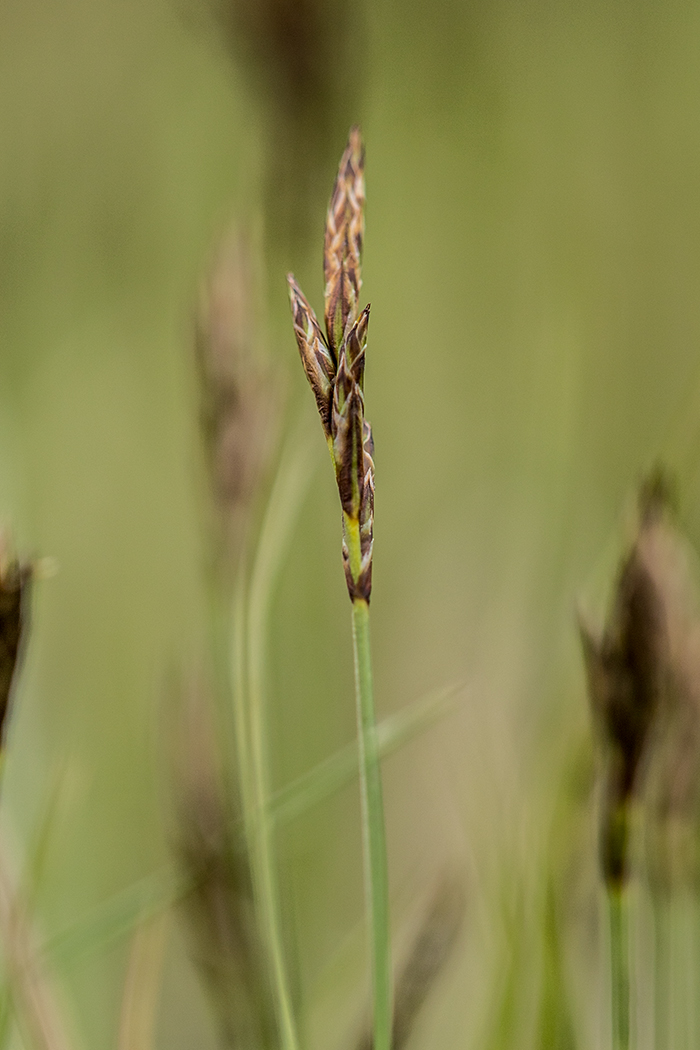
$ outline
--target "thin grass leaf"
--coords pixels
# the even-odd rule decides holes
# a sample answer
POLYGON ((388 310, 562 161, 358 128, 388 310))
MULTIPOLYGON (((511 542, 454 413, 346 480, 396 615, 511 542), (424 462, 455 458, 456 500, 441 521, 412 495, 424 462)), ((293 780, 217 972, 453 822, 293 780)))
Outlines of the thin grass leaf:
MULTIPOLYGON (((355 740, 276 793, 271 799, 269 805, 270 815, 278 827, 284 826, 352 782, 358 775, 358 746, 355 740)), ((455 709, 455 695, 462 688, 461 684, 456 684, 420 699, 377 725, 377 745, 380 758, 384 758, 398 750, 414 737, 420 734, 455 709)))
POLYGON ((550 880, 545 903, 543 945, 543 970, 538 1022, 538 1047, 542 1050, 575 1050, 577 1043, 575 1029, 571 1013, 565 977, 564 954, 560 925, 557 914, 555 892, 550 880))
POLYGON ((164 912, 141 923, 134 936, 127 969, 120 1016, 118 1050, 153 1050, 155 1045, 154 1038, 162 978, 162 973, 168 930, 169 915, 164 912))
POLYGON ((13 1014, 11 993, 8 985, 6 983, 0 992, 0 1050, 5 1050, 8 1045, 12 1031, 12 1023, 13 1014))
POLYGON ((55 964, 65 964, 117 941, 132 932, 138 923, 167 910, 184 898, 192 889, 191 882, 183 878, 168 866, 142 879, 104 901, 73 926, 47 939, 42 946, 42 955, 55 964))
POLYGON ((25 863, 18 891, 22 898, 25 909, 30 914, 34 911, 37 895, 43 878, 52 837, 56 829, 58 815, 65 802, 66 780, 67 767, 64 765, 55 770, 50 789, 46 793, 46 800, 43 811, 28 852, 28 859, 25 863))
POLYGON ((70 1050, 71 1045, 66 1034, 62 1017, 36 947, 34 932, 19 902, 4 863, 4 852, 0 849, 0 940, 2 944, 14 1012, 24 1044, 37 1050, 70 1050))
POLYGON ((267 815, 267 803, 270 792, 267 751, 265 670, 270 607, 275 586, 292 533, 312 476, 315 461, 307 431, 305 425, 293 431, 282 454, 263 523, 250 584, 247 633, 248 701, 251 786, 257 812, 251 843, 255 887, 271 964, 277 1016, 283 1050, 297 1050, 298 1044, 282 936, 273 826, 267 815))
MULTIPOLYGON (((45 942, 41 950, 54 963, 72 962, 85 955, 99 951, 133 932, 140 922, 167 910, 188 896, 194 888, 194 883, 169 868, 164 868, 109 898, 73 927, 54 936, 45 942)), ((268 806, 269 819, 278 827, 285 826, 353 781, 358 775, 358 744, 354 741, 272 796, 268 806)), ((414 702, 407 708, 389 717, 377 726, 378 749, 382 758, 393 753, 455 709, 455 696, 462 687, 460 682, 414 702)), ((251 819, 256 820, 257 811, 252 810, 251 819)))
POLYGON ((507 879, 499 889, 501 897, 501 916, 506 938, 502 954, 502 969, 497 973, 488 1014, 486 1032, 478 1044, 488 1050, 504 1050, 522 1045, 523 1037, 521 1022, 523 1011, 523 990, 524 976, 528 971, 528 947, 525 921, 525 903, 523 899, 522 889, 507 879))

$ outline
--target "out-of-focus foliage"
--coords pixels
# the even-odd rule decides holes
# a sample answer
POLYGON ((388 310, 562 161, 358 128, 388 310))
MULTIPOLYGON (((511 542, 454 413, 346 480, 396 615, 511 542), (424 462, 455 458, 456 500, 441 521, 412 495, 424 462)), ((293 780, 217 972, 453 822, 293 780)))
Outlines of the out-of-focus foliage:
MULTIPOLYGON (((599 915, 590 727, 574 614, 579 596, 599 612, 625 543, 625 515, 648 464, 662 458, 677 475, 683 530, 700 547, 699 415, 700 273, 700 12, 681 0, 579 4, 389 0, 326 11, 338 47, 319 46, 294 23, 294 3, 282 9, 305 48, 304 69, 330 72, 317 128, 271 101, 284 77, 264 56, 247 65, 256 37, 243 5, 229 18, 205 0, 2 0, 0 24, 0 512, 22 556, 52 555, 60 572, 35 586, 31 638, 10 728, 0 831, 13 873, 42 855, 34 909, 38 940, 50 942, 172 863, 161 757, 171 674, 186 674, 206 653, 206 469, 198 430, 199 396, 194 348, 198 288, 214 244, 234 220, 264 225, 267 272, 263 336, 272 359, 288 377, 282 429, 301 414, 318 426, 293 343, 284 277, 292 265, 304 289, 320 288, 324 210, 350 122, 359 121, 366 145, 367 229, 363 294, 373 307, 365 377, 377 450, 372 612, 376 694, 380 719, 446 682, 466 681, 455 712, 384 763, 391 886, 398 945, 407 941, 418 897, 448 863, 467 870, 465 931, 412 1032, 412 1046, 544 1046, 592 1045, 605 1024, 604 934, 599 915), (304 230, 296 230, 292 205, 298 192, 304 230)), ((328 469, 317 471, 295 530, 272 610, 268 674, 272 784, 279 791, 354 737, 349 613, 339 549, 337 495, 328 469)), ((307 1046, 343 1045, 343 1034, 360 1031, 366 996, 358 797, 354 783, 283 826, 278 837, 284 919, 307 1046)), ((128 936, 94 937, 46 962, 71 1044, 94 1050, 115 1046, 132 950, 128 936)), ((216 1046, 216 1031, 178 924, 167 927, 154 1044, 174 1050, 216 1046)), ((690 897, 669 902, 670 951, 684 974, 698 955, 697 905, 690 897)), ((677 983, 672 1030, 692 1042, 693 988, 677 983)), ((653 939, 643 890, 639 955, 653 939)), ((650 1018, 649 996, 640 996, 639 1024, 650 1018)))

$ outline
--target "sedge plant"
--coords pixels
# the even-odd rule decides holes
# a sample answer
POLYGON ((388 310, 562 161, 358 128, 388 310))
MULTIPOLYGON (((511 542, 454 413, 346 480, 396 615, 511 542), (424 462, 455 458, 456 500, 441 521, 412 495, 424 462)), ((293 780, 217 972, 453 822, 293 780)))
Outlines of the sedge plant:
POLYGON ((664 692, 668 663, 668 636, 664 602, 654 570, 654 536, 666 510, 667 496, 662 476, 653 474, 640 493, 640 520, 636 538, 620 567, 612 610, 603 632, 599 635, 582 621, 580 625, 592 709, 602 750, 602 803, 600 823, 600 860, 609 913, 612 1032, 614 1050, 628 1050, 630 1043, 630 984, 629 918, 630 902, 630 842, 635 810, 640 806, 644 775, 654 738, 654 729, 664 692))
POLYGON ((353 127, 343 154, 328 209, 324 242, 325 334, 292 274, 288 279, 295 334, 304 369, 314 394, 335 473, 342 507, 342 553, 348 592, 351 599, 366 894, 372 965, 374 1050, 391 1050, 392 997, 387 864, 380 765, 375 720, 370 645, 369 607, 372 579, 374 476, 372 431, 364 412, 364 379, 369 307, 360 310, 361 260, 364 232, 364 150, 359 128, 353 127))

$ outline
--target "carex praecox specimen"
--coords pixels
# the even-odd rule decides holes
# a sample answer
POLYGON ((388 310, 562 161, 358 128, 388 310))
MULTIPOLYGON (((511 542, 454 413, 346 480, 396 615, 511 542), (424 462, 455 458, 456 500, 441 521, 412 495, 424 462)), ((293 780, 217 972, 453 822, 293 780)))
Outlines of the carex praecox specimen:
POLYGON ((373 433, 364 413, 364 372, 370 305, 360 311, 361 261, 364 233, 364 150, 359 128, 353 127, 340 163, 328 210, 324 243, 325 335, 313 311, 291 273, 288 279, 295 334, 304 368, 315 398, 334 465, 343 513, 343 559, 350 598, 369 601, 371 590, 374 495, 373 433))

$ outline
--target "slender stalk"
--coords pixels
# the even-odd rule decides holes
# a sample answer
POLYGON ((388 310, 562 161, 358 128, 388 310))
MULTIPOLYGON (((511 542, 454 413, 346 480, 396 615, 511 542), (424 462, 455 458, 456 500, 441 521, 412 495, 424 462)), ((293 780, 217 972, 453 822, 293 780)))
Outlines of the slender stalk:
POLYGON ((670 992, 671 988, 669 939, 670 935, 670 913, 668 899, 662 888, 653 903, 654 931, 654 1014, 655 1050, 668 1050, 669 1042, 670 992))
POLYGON ((296 427, 284 450, 267 507, 252 573, 248 606, 247 669, 251 792, 250 827, 257 896, 271 964, 277 1016, 283 1050, 298 1050, 299 1044, 286 966, 281 924, 274 831, 269 804, 271 792, 266 741, 266 688, 265 684, 266 646, 270 604, 275 582, 292 529, 310 481, 314 459, 304 427, 296 427))
POLYGON ((254 792, 252 787, 248 722, 246 696, 245 600, 244 574, 242 570, 233 595, 232 610, 231 680, 238 777, 246 839, 250 844, 253 834, 252 815, 254 811, 254 792))
POLYGON ((612 1017, 612 1040, 613 1050, 628 1050, 630 1043, 630 992, 627 889, 624 885, 609 885, 607 889, 608 897, 610 928, 612 1017))
POLYGON ((390 1050, 392 1023, 392 993, 387 863, 381 776, 374 708, 369 629, 369 605, 362 599, 354 599, 352 610, 359 755, 366 896, 372 957, 374 1050, 390 1050))

